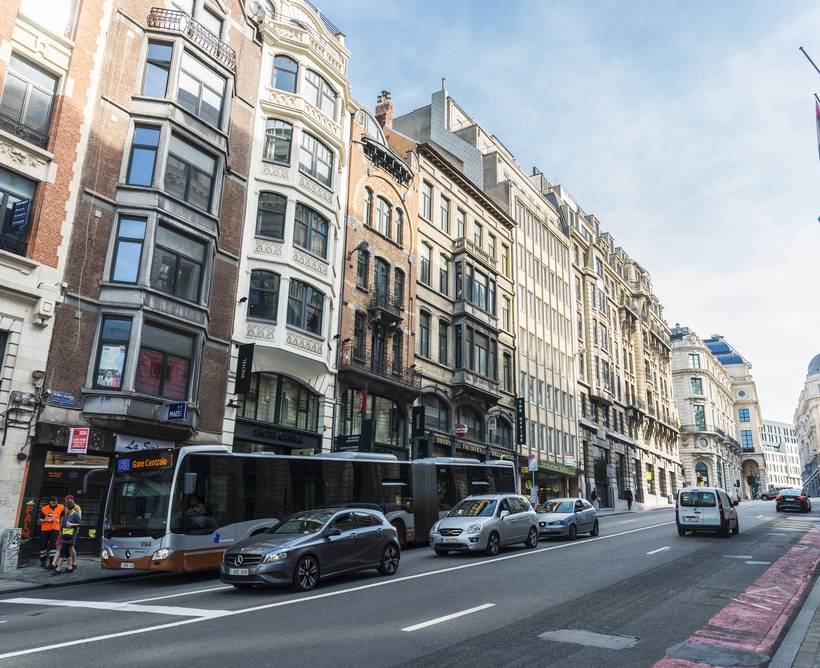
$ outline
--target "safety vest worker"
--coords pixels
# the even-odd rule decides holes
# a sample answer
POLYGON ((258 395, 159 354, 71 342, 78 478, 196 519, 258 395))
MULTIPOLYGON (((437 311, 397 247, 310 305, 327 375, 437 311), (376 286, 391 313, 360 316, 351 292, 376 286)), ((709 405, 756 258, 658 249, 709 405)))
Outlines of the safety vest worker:
POLYGON ((65 509, 64 508, 63 504, 57 503, 54 507, 49 504, 44 505, 41 509, 40 525, 41 531, 59 531, 61 527, 61 519, 65 509))

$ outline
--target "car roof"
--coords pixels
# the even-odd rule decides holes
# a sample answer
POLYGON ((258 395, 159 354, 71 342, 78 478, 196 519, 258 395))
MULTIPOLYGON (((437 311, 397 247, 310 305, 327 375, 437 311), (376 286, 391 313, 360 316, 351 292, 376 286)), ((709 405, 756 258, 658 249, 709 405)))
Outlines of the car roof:
POLYGON ((513 493, 488 493, 486 494, 478 494, 470 495, 464 499, 467 500, 467 499, 474 500, 497 500, 501 498, 508 497, 512 497, 521 498, 520 495, 513 493))
POLYGON ((679 493, 687 492, 704 491, 716 492, 721 491, 719 492, 727 493, 723 489, 715 487, 703 486, 694 487, 693 485, 688 487, 684 487, 679 490, 679 493))

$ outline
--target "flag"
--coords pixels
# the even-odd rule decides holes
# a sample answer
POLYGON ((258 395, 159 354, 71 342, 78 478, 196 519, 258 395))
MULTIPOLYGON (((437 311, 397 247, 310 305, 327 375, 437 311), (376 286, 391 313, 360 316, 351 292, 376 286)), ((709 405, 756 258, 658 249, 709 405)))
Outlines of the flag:
POLYGON ((360 391, 360 399, 359 412, 364 416, 367 412, 367 401, 368 397, 367 388, 365 388, 360 391))

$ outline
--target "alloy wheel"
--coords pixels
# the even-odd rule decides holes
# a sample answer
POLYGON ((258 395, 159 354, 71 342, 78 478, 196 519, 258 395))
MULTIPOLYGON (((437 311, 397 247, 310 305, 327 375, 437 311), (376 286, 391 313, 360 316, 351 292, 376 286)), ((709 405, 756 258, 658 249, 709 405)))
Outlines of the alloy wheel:
POLYGON ((488 538, 487 547, 487 553, 493 556, 499 553, 500 547, 500 542, 498 534, 493 531, 488 538))
POLYGON ((381 564, 379 570, 382 575, 393 575, 398 569, 400 557, 398 549, 392 544, 385 547, 383 552, 381 564))
POLYGON ((538 543, 538 535, 537 530, 533 527, 531 527, 528 536, 525 546, 529 548, 535 548, 538 543))
POLYGON ((314 588, 318 582, 319 572, 317 561, 312 557, 308 556, 302 559, 297 566, 296 573, 296 583, 299 589, 306 591, 314 588))

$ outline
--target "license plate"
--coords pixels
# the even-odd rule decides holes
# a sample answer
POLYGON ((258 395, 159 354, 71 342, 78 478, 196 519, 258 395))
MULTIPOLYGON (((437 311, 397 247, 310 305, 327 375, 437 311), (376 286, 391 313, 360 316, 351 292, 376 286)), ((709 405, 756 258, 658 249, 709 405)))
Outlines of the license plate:
POLYGON ((685 516, 684 519, 685 522, 697 522, 698 520, 697 516, 685 516))
POLYGON ((236 576, 249 576, 249 568, 229 568, 229 575, 236 576))
POLYGON ((120 564, 120 568, 123 569, 134 569, 134 563, 130 562, 121 562, 120 564))
POLYGON ((453 537, 444 537, 441 542, 448 543, 457 543, 461 541, 457 537, 453 537))

